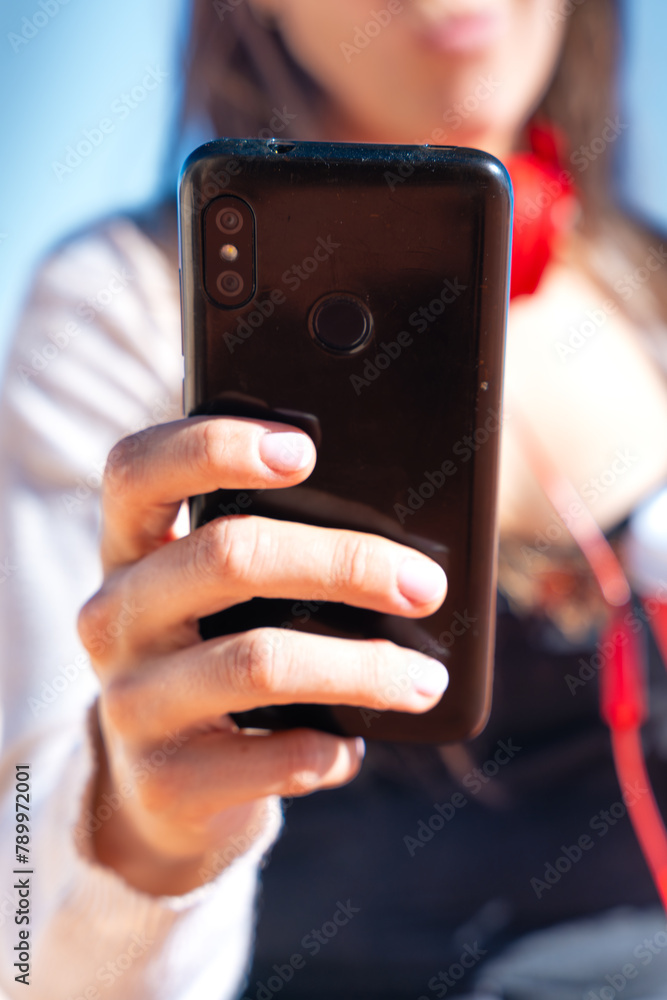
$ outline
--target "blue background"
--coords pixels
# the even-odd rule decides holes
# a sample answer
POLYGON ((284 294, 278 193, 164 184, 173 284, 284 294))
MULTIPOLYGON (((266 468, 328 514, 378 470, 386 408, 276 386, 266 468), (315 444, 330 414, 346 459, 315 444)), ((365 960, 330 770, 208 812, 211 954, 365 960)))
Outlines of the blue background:
MULTIPOLYGON (((90 220, 118 209, 139 205, 164 187, 176 185, 176 165, 189 149, 169 157, 173 121, 180 96, 180 57, 186 34, 187 3, 176 0, 68 0, 25 45, 10 41, 11 32, 20 36, 24 21, 42 10, 38 0, 5 0, 0 9, 0 131, 3 151, 0 178, 0 271, 3 280, 0 301, 0 365, 36 260, 59 238, 90 220), (113 119, 116 128, 70 173, 58 179, 51 164, 63 160, 68 145, 75 144, 104 117, 113 119), (139 84, 149 67, 169 74, 123 121, 111 109, 116 101, 139 84)), ((623 200, 667 231, 667 85, 664 72, 667 5, 663 0, 626 0, 624 35, 626 50, 622 76, 622 120, 631 126, 621 135, 620 182, 623 200)), ((51 11, 59 0, 42 0, 51 11)), ((195 135, 188 140, 190 149, 198 142, 195 135)))

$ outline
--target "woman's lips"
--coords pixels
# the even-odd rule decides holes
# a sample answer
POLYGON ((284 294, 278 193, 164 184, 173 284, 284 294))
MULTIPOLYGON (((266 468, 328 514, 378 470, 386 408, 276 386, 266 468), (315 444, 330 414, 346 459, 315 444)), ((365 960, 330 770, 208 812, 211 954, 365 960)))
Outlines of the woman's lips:
POLYGON ((426 27, 421 33, 423 41, 428 47, 442 53, 455 54, 465 54, 487 49, 495 44, 503 32, 503 19, 499 14, 493 13, 472 15, 452 16, 426 27))

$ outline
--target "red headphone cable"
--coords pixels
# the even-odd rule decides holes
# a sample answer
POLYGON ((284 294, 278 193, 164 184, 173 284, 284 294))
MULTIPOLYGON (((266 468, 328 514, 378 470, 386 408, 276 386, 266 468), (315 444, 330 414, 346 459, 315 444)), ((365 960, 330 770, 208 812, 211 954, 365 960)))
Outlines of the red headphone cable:
MULTIPOLYGON (((667 913, 667 831, 650 784, 641 736, 641 728, 648 715, 644 660, 637 637, 629 625, 635 618, 631 603, 631 589, 624 571, 614 551, 571 482, 561 474, 535 438, 526 420, 513 412, 533 470, 545 493, 585 557, 611 610, 611 619, 600 644, 603 660, 600 683, 600 713, 610 730, 614 763, 631 823, 664 908, 667 913), (577 519, 562 516, 573 500, 583 512, 577 519), (640 790, 639 794, 628 795, 628 788, 640 790)), ((652 631, 667 666, 667 605, 649 597, 644 602, 646 620, 652 620, 652 631)))

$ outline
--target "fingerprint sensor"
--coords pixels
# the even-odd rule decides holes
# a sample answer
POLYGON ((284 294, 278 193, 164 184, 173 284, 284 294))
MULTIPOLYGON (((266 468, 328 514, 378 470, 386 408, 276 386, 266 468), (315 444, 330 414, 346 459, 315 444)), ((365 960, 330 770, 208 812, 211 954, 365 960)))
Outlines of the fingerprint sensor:
POLYGON ((339 353, 352 353, 361 349, 370 339, 373 329, 372 315, 365 304, 354 295, 343 293, 332 293, 319 300, 311 311, 309 319, 310 331, 315 340, 328 350, 339 353))

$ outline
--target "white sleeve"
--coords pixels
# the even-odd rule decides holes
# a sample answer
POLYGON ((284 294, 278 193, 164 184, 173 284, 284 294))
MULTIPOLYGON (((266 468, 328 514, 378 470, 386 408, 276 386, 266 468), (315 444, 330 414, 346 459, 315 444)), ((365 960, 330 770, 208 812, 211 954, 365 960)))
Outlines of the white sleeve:
POLYGON ((216 1000, 235 997, 241 989, 251 947, 258 868, 281 828, 280 805, 275 798, 223 872, 209 871, 207 883, 184 896, 157 898, 138 892, 93 859, 88 832, 95 821, 90 812, 95 748, 92 732, 98 683, 76 633, 76 611, 98 587, 101 576, 97 552, 99 484, 107 453, 117 440, 141 427, 181 416, 180 321, 177 286, 166 258, 130 221, 118 221, 64 247, 47 262, 37 276, 7 368, 0 415, 0 746, 0 834, 4 847, 0 878, 0 996, 26 996, 16 962, 25 943, 18 932, 28 928, 29 978, 33 1000, 117 1000, 189 1000, 206 996, 216 1000), (25 864, 15 857, 15 767, 30 764, 30 842, 25 864), (29 924, 16 923, 20 896, 28 899, 29 924))

